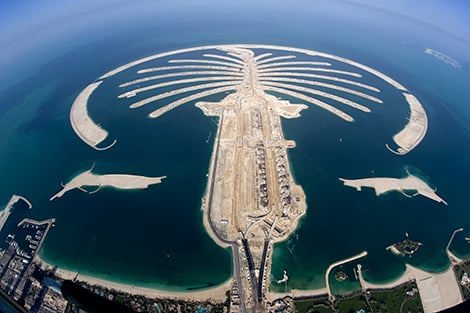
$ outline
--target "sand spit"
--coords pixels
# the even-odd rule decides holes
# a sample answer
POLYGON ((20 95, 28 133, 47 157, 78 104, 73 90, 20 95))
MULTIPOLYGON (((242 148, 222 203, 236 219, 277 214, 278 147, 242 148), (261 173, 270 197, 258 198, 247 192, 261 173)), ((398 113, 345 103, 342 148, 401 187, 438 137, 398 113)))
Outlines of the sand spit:
POLYGON ((156 118, 179 106, 184 104, 201 98, 220 93, 233 91, 237 90, 237 86, 230 85, 232 86, 216 88, 198 93, 182 98, 151 112, 149 115, 150 118, 156 118))
POLYGON ((225 86, 231 86, 231 89, 235 91, 236 87, 242 83, 239 81, 222 81, 224 82, 219 82, 203 84, 183 88, 170 91, 163 93, 158 94, 154 96, 138 101, 130 105, 130 108, 134 109, 142 106, 165 98, 184 93, 197 90, 213 88, 225 86))
POLYGON ((225 56, 221 55, 211 54, 204 54, 203 56, 208 58, 212 58, 219 59, 231 62, 231 63, 235 63, 240 64, 242 67, 246 64, 240 59, 238 59, 225 56))
MULTIPOLYGON (((77 282, 85 282, 91 285, 98 285, 109 289, 136 295, 140 295, 152 298, 162 298, 179 299, 193 301, 203 301, 208 300, 223 301, 226 297, 225 293, 229 290, 232 282, 232 278, 219 285, 205 289, 190 291, 170 291, 136 286, 128 284, 119 283, 86 275, 60 268, 57 268, 56 275, 58 277, 65 280, 74 280, 77 282)), ((42 269, 51 270, 54 266, 44 261, 37 255, 35 261, 39 263, 42 269)))
POLYGON ((254 57, 253 59, 255 62, 259 60, 264 59, 264 58, 272 56, 272 53, 265 53, 254 57))
MULTIPOLYGON (((233 83, 241 83, 243 77, 216 76, 215 76, 209 77, 201 77, 195 78, 185 79, 170 81, 152 85, 147 86, 140 88, 134 89, 119 95, 118 98, 122 98, 135 96, 139 93, 151 90, 165 87, 180 84, 194 83, 198 82, 215 81, 225 81, 233 83)), ((195 85, 191 87, 196 87, 195 85)))
MULTIPOLYGON (((100 79, 105 79, 130 68, 143 63, 160 58, 182 53, 213 49, 228 48, 262 49, 267 49, 288 51, 305 54, 311 56, 316 56, 331 59, 351 65, 373 74, 398 89, 404 91, 408 90, 390 77, 374 69, 360 63, 344 58, 333 55, 312 50, 282 46, 270 45, 239 44, 238 44, 232 45, 212 45, 195 47, 176 50, 157 54, 136 60, 112 70, 100 77, 100 79)), ((295 58, 297 56, 292 55, 288 56, 282 56, 266 59, 257 63, 257 65, 279 60, 295 58)))
MULTIPOLYGON (((202 55, 208 59, 197 60, 193 59, 171 59, 169 63, 186 63, 191 65, 156 67, 136 71, 141 74, 158 71, 189 69, 203 69, 209 71, 221 71, 225 74, 232 73, 243 74, 247 69, 244 57, 249 55, 253 58, 253 62, 250 66, 252 73, 255 69, 258 78, 266 79, 278 76, 285 77, 290 76, 308 78, 328 79, 337 82, 345 83, 380 92, 377 88, 342 78, 304 73, 311 71, 319 71, 358 77, 363 77, 358 73, 318 67, 301 67, 301 64, 329 66, 333 63, 323 62, 327 59, 344 63, 375 75, 403 93, 410 107, 410 121, 406 127, 394 136, 394 141, 399 147, 396 152, 387 145, 390 151, 400 155, 407 153, 417 146, 425 135, 427 127, 427 118, 424 110, 417 99, 409 93, 405 87, 390 77, 363 64, 341 57, 316 51, 282 46, 268 45, 238 44, 236 45, 212 45, 183 49, 157 54, 134 61, 117 68, 103 75, 100 79, 104 79, 140 64, 164 57, 177 55, 183 53, 208 50, 218 50, 226 53, 226 55, 211 54, 207 53, 202 55), (278 62, 282 60, 296 59, 296 55, 287 55, 271 57, 271 52, 255 56, 251 49, 268 49, 286 52, 298 53, 321 59, 313 61, 278 62), (190 63, 199 63, 202 65, 192 65, 190 63)), ((105 137, 97 129, 95 134, 89 137, 87 143, 94 147, 97 141, 105 137)), ((368 100, 380 103, 380 99, 368 95, 357 91, 348 93, 362 97, 368 100)), ((131 106, 135 107, 161 99, 161 94, 144 100, 131 106)), ((340 111, 337 115, 346 120, 352 121, 352 117, 340 111)), ((133 81, 133 83, 157 79, 158 75, 133 81)), ((357 108, 368 113, 369 109, 361 105, 353 105, 357 108)), ((221 87, 221 85, 204 85, 204 87, 211 88, 221 87)), ((129 92, 125 97, 133 97, 135 93, 129 92)), ((336 90, 348 92, 347 89, 340 90, 341 86, 337 86, 336 90)), ((184 74, 170 73, 170 77, 184 74)), ((174 95, 174 93, 165 93, 164 97, 174 95)), ((342 104, 350 105, 354 102, 349 101, 342 104)), ((153 114, 153 116, 159 116, 158 112, 153 114)), ((164 109, 157 112, 169 111, 164 109)), ((122 85, 128 86, 131 82, 122 85)))
POLYGON ((237 77, 243 77, 243 73, 232 72, 226 71, 191 71, 187 72, 180 72, 164 74, 160 75, 150 76, 134 80, 120 84, 119 87, 127 87, 136 84, 149 81, 169 78, 183 76, 209 75, 221 75, 237 77))
POLYGON ((208 46, 188 48, 170 51, 153 55, 136 60, 121 66, 110 71, 101 76, 99 79, 102 80, 106 79, 128 69, 134 66, 150 61, 168 56, 174 55, 182 53, 198 51, 210 49, 217 49, 220 45, 211 45, 213 46, 208 46))
POLYGON ((359 78, 363 75, 353 72, 324 68, 308 67, 276 67, 274 68, 259 69, 259 73, 267 73, 271 72, 288 71, 286 72, 295 71, 307 71, 322 72, 338 74, 350 76, 359 78))
POLYGON ((284 94, 306 101, 334 114, 346 121, 351 122, 354 120, 351 116, 329 104, 311 97, 309 97, 303 94, 277 87, 269 86, 263 86, 264 91, 272 91, 278 93, 284 94))
POLYGON ((290 62, 278 62, 270 63, 258 66, 257 67, 258 69, 262 69, 276 67, 281 66, 300 65, 306 65, 325 66, 331 66, 331 63, 326 62, 306 61, 294 61, 290 62))
POLYGON ((8 219, 11 213, 11 210, 16 203, 21 200, 25 202, 28 206, 30 210, 32 207, 32 205, 30 201, 26 198, 22 196, 18 195, 13 195, 10 199, 6 206, 4 208, 0 213, 0 232, 8 219))
POLYGON ((427 116, 423 107, 419 101, 416 97, 412 95, 407 93, 403 93, 410 107, 411 112, 409 117, 408 122, 404 129, 403 129, 393 137, 394 141, 399 147, 397 151, 392 150, 387 144, 386 147, 392 152, 399 155, 403 155, 408 153, 418 145, 424 137, 427 131, 428 123, 427 116))
POLYGON ((296 77, 313 78, 333 81, 347 84, 359 87, 370 90, 376 92, 380 92, 380 90, 372 86, 362 83, 332 76, 306 73, 286 72, 272 72, 268 73, 258 73, 260 80, 266 79, 270 79, 276 77, 296 77))
POLYGON ((362 187, 374 188, 377 196, 393 190, 399 191, 407 197, 412 197, 418 195, 418 194, 433 200, 437 202, 441 202, 447 205, 447 202, 438 196, 435 192, 426 182, 415 176, 410 175, 404 178, 394 178, 382 177, 359 179, 348 179, 338 178, 343 182, 345 186, 354 187, 356 190, 361 191, 362 187), (406 191, 414 191, 415 193, 411 195, 407 195, 406 191))
POLYGON ((331 59, 351 65, 361 69, 370 73, 376 76, 385 81, 396 88, 403 91, 407 91, 408 90, 399 83, 388 76, 374 69, 360 63, 353 61, 349 59, 329 54, 311 50, 281 46, 269 45, 245 45, 241 44, 240 47, 253 48, 258 48, 279 50, 290 51, 299 53, 303 53, 311 56, 315 56, 327 58, 331 59))
POLYGON ((70 121, 73 129, 78 136, 93 149, 100 150, 105 150, 110 148, 117 142, 115 141, 107 147, 103 148, 98 148, 97 145, 106 139, 108 135, 108 132, 102 128, 91 119, 88 114, 87 105, 89 97, 102 82, 102 80, 89 85, 81 92, 72 105, 70 112, 70 121))
POLYGON ((175 59, 173 60, 169 60, 168 63, 192 63, 209 64, 227 66, 232 67, 236 67, 241 69, 244 67, 243 66, 237 63, 220 61, 213 60, 193 59, 175 59))
POLYGON ((311 94, 319 96, 330 99, 335 101, 349 106, 359 110, 368 113, 372 111, 367 107, 345 98, 338 96, 325 92, 318 90, 295 85, 275 82, 266 81, 261 84, 264 86, 272 86, 282 88, 288 90, 290 89, 311 94))
POLYGON ((279 56, 266 59, 263 60, 255 63, 258 65, 259 65, 276 61, 292 59, 296 58, 297 57, 293 55, 289 55, 287 56, 279 56))
POLYGON ((170 66, 156 67, 143 69, 138 71, 137 73, 140 74, 150 73, 155 72, 172 70, 187 69, 197 69, 216 70, 220 70, 230 72, 240 72, 243 70, 240 68, 224 66, 202 65, 176 65, 174 66, 170 66))
POLYGON ((262 77, 260 80, 261 83, 265 83, 274 81, 277 82, 285 82, 297 84, 304 84, 322 87, 340 91, 358 96, 371 101, 378 103, 383 103, 382 100, 373 96, 348 88, 332 84, 309 80, 283 77, 262 77))
POLYGON ((112 187, 120 189, 144 189, 151 185, 160 183, 167 176, 155 177, 149 177, 124 174, 112 174, 100 175, 92 173, 92 169, 90 169, 73 178, 71 181, 64 185, 62 185, 63 189, 50 198, 50 201, 63 196, 67 192, 74 189, 79 189, 87 193, 95 193, 102 187, 112 187), (97 189, 91 192, 89 192, 82 188, 87 186, 97 187, 97 189))

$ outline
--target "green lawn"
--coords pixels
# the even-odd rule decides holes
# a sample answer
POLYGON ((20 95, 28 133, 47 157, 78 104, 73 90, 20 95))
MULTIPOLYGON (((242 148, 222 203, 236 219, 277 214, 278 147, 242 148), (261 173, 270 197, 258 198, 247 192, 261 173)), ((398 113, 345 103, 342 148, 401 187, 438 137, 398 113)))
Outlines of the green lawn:
MULTIPOLYGON (((370 309, 364 296, 365 295, 358 295, 348 299, 343 299, 336 301, 335 308, 337 313, 355 313, 361 309, 362 309, 366 312, 371 312, 371 311, 371 307, 374 313, 419 313, 423 311, 418 292, 416 291, 413 297, 405 294, 406 292, 412 290, 417 287, 413 282, 391 291, 373 291, 369 296, 370 309)), ((328 301, 325 297, 320 299, 308 300, 298 300, 294 301, 295 307, 297 313, 332 313, 336 312, 332 308, 328 306, 328 301)))
POLYGON ((336 303, 337 311, 337 312, 342 313, 354 313, 362 309, 366 312, 369 312, 369 310, 366 302, 363 296, 359 295, 349 299, 345 299, 341 300, 336 303))
POLYGON ((294 301, 296 310, 297 313, 333 313, 334 311, 327 305, 328 301, 325 297, 321 299, 313 300, 304 300, 294 301))
POLYGON ((370 302, 371 306, 376 313, 394 313, 423 312, 423 311, 419 295, 416 291, 413 297, 406 295, 406 292, 416 288, 414 284, 410 283, 397 289, 393 291, 379 292, 380 291, 372 292, 370 298, 370 302))

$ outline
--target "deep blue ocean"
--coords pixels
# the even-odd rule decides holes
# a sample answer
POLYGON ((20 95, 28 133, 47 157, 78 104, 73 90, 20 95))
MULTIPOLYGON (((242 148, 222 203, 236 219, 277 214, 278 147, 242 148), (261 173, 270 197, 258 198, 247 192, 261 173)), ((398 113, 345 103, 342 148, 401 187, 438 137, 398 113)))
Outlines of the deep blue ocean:
MULTIPOLYGON (((288 288, 314 288, 324 286, 323 272, 330 263, 365 250, 370 254, 360 261, 366 271, 366 277, 375 282, 388 281, 403 273, 405 261, 433 272, 443 270, 449 265, 444 249, 451 232, 461 226, 468 230, 456 236, 452 249, 457 255, 470 256, 470 245, 463 240, 470 229, 469 195, 470 173, 470 106, 470 61, 469 44, 427 25, 403 17, 361 7, 339 12, 322 7, 317 10, 293 8, 246 11, 234 5, 227 11, 211 11, 207 8, 189 8, 170 15, 160 12, 137 19, 117 19, 102 29, 85 30, 54 44, 50 56, 29 71, 6 73, 19 81, 0 92, 0 202, 5 204, 13 193, 26 195, 33 203, 33 210, 15 210, 4 232, 13 229, 15 221, 25 214, 38 219, 56 217, 56 222, 43 246, 41 257, 64 268, 119 282, 169 289, 185 290, 209 287, 225 281, 231 274, 231 252, 217 246, 206 233, 202 224, 201 200, 205 190, 213 137, 207 144, 208 135, 217 131, 217 120, 205 117, 193 104, 187 104, 157 119, 146 118, 146 110, 134 111, 103 92, 97 94, 89 113, 100 122, 119 143, 112 149, 104 152, 93 151, 75 135, 69 123, 69 109, 74 99, 84 87, 109 70, 136 59, 160 52, 201 45, 231 43, 252 43, 282 45, 317 50, 348 58, 370 66, 396 79, 420 99, 428 114, 429 126, 427 135, 418 147, 408 155, 399 157, 384 148, 406 123, 407 107, 393 103, 396 95, 386 92, 381 95, 385 103, 374 108, 371 114, 355 114, 355 123, 348 123, 312 106, 297 119, 282 121, 285 137, 296 141, 297 147, 289 151, 292 171, 307 195, 308 210, 295 234, 288 241, 275 245, 272 274, 278 280, 285 269, 289 276, 288 288), (98 173, 127 173, 149 176, 167 176, 163 183, 138 191, 105 189, 91 196, 76 190, 51 203, 48 199, 60 189, 60 184, 93 165, 98 173), (450 205, 446 206, 422 197, 409 199, 396 192, 377 197, 371 188, 360 192, 343 186, 337 178, 360 178, 376 176, 401 177, 406 176, 406 169, 428 181, 450 205), (404 238, 406 232, 424 245, 412 258, 397 257, 386 251, 385 247, 404 238), (424 53, 425 48, 432 48, 453 56, 462 64, 460 71, 424 53)), ((333 283, 338 292, 356 287, 355 282, 333 283)))

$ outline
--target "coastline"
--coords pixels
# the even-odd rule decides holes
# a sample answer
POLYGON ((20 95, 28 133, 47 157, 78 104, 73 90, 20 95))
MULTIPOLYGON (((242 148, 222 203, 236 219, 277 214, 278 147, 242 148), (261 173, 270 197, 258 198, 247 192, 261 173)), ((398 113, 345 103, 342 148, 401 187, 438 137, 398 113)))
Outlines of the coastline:
MULTIPOLYGON (((162 298, 177 299, 191 301, 204 301, 208 300, 219 301, 225 301, 226 297, 226 293, 231 287, 233 277, 232 276, 224 282, 216 286, 192 291, 174 291, 145 287, 141 287, 124 283, 120 283, 83 274, 58 267, 55 274, 56 277, 66 280, 73 280, 79 282, 85 282, 91 285, 97 285, 109 289, 132 294, 145 296, 151 298, 162 298)), ((50 270, 55 266, 45 261, 38 255, 35 258, 35 262, 39 263, 41 269, 50 270)))
MULTIPOLYGON (((206 220, 207 219, 203 218, 203 223, 206 229, 207 233, 212 237, 211 235, 210 228, 205 226, 209 226, 207 225, 206 224, 206 220)), ((291 167, 292 170, 292 167, 289 161, 289 164, 291 167)), ((211 163, 210 167, 214 166, 211 163)), ((405 274, 401 274, 402 277, 405 274)), ((153 288, 148 288, 151 289, 153 288)), ((145 289, 147 289, 146 287, 145 289)))
MULTIPOLYGON (((233 279, 233 275, 223 283, 216 286, 193 291, 174 291, 145 287, 141 287, 129 284, 115 282, 85 274, 80 274, 74 271, 64 269, 58 267, 56 271, 56 277, 66 280, 73 280, 103 287, 109 289, 132 294, 145 296, 151 298, 165 298, 192 301, 204 301, 208 300, 217 301, 225 301, 226 297, 226 292, 230 290, 233 279)), ((445 275, 453 271, 452 266, 456 264, 450 264, 444 271, 434 272, 429 272, 414 266, 407 264, 404 272, 398 277, 389 282, 377 283, 367 281, 364 277, 359 265, 358 273, 360 286, 364 290, 374 290, 393 289, 401 286, 406 283, 413 281, 420 277, 439 275, 445 275)), ((293 289, 286 293, 269 290, 267 298, 271 300, 277 299, 286 296, 290 296, 294 298, 304 298, 328 296, 328 288, 325 286, 321 288, 307 289, 293 289)), ((40 264, 41 268, 51 270, 54 266, 47 262, 37 255, 34 260, 40 264)), ((459 261, 466 260, 461 258, 459 261)))
MULTIPOLYGON (((218 144, 220 136, 220 125, 222 117, 217 117, 216 135, 213 142, 210 161, 208 169, 208 177, 206 185, 201 202, 200 210, 202 211, 202 223, 205 230, 207 234, 215 243, 221 247, 226 249, 231 247, 230 243, 222 241, 220 237, 217 235, 210 222, 210 206, 208 205, 212 192, 210 187, 213 183, 212 181, 214 172, 216 168, 216 157, 218 148, 218 144)), ((203 114, 208 117, 209 115, 201 109, 203 114)), ((195 107, 200 109, 197 105, 199 102, 195 103, 195 107)), ((233 276, 233 268, 232 270, 232 278, 233 276)))
MULTIPOLYGON (((453 272, 453 266, 459 264, 468 260, 468 258, 455 255, 452 251, 447 252, 450 261, 448 266, 444 270, 438 271, 428 271, 406 263, 405 266, 405 270, 398 276, 389 281, 379 282, 370 282, 364 278, 361 268, 361 263, 357 265, 358 280, 362 290, 372 290, 393 289, 399 287, 404 284, 425 277, 449 275, 449 273, 453 272)), ((326 284, 323 287, 306 289, 296 289, 294 288, 285 293, 271 290, 269 292, 269 299, 273 300, 285 296, 290 296, 294 298, 304 298, 328 296, 329 290, 326 284)))

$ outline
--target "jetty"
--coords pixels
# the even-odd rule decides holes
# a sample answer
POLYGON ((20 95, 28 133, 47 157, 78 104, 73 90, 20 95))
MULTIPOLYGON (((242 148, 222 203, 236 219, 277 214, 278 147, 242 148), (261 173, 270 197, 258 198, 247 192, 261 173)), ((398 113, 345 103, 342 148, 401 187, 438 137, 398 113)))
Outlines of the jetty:
POLYGON ((15 204, 19 201, 23 201, 27 204, 29 209, 33 208, 32 207, 32 203, 25 197, 20 195, 13 195, 5 207, 0 213, 0 231, 2 230, 11 213, 11 211, 15 204))

